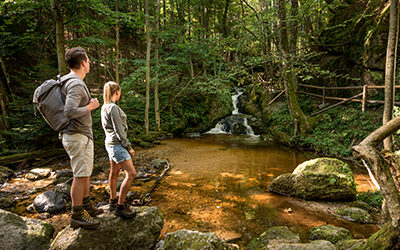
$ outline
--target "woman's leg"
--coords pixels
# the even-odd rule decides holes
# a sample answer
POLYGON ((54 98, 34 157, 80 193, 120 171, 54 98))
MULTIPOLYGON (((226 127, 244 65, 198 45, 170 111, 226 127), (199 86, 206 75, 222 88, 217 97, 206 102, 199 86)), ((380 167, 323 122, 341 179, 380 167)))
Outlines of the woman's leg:
POLYGON ((124 161, 119 163, 119 166, 123 169, 125 170, 126 174, 125 178, 121 186, 120 191, 118 204, 122 204, 125 202, 126 196, 130 188, 131 184, 134 179, 136 175, 136 171, 131 159, 124 161))
POLYGON ((115 199, 117 196, 116 189, 117 191, 117 180, 120 170, 120 165, 117 163, 113 161, 110 161, 110 165, 111 167, 109 176, 109 180, 110 197, 111 199, 115 199))

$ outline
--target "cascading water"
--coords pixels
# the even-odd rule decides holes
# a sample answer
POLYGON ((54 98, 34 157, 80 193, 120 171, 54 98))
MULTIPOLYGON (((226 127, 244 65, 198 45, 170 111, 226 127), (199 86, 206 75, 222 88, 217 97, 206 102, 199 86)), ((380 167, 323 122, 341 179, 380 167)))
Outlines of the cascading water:
POLYGON ((248 125, 246 115, 240 113, 238 108, 239 96, 244 93, 241 89, 236 89, 236 94, 232 96, 232 102, 233 108, 232 115, 223 119, 217 123, 215 127, 206 133, 209 134, 231 134, 238 135, 242 134, 247 135, 254 135, 252 128, 248 125))

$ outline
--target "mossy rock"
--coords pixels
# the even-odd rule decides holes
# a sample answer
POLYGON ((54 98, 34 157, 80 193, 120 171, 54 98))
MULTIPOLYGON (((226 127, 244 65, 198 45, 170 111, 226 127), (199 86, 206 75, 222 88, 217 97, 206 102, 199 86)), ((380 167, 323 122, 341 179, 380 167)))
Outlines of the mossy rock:
POLYGON ((391 224, 392 223, 386 223, 379 231, 374 234, 363 244, 358 248, 357 249, 367 250, 382 249, 400 249, 400 231, 399 229, 395 229, 391 224))
POLYGON ((356 189, 353 175, 348 165, 338 159, 330 158, 319 158, 307 161, 301 164, 294 170, 292 174, 286 174, 279 176, 272 181, 269 186, 269 191, 277 193, 297 197, 308 200, 354 200, 356 196, 356 189))
POLYGON ((376 192, 369 191, 371 192, 362 192, 357 195, 357 200, 363 201, 364 202, 371 206, 375 207, 376 208, 380 208, 382 207, 383 197, 380 191, 374 191, 376 192))
POLYGON ((10 168, 4 166, 0 166, 0 184, 2 184, 6 182, 10 177, 14 175, 13 169, 12 171, 10 168))
POLYGON ((334 246, 331 242, 324 240, 319 240, 308 243, 270 243, 266 249, 271 250, 317 250, 315 249, 324 250, 336 250, 335 245, 334 246))
POLYGON ((300 239, 298 235, 289 230, 286 226, 280 226, 278 227, 274 227, 269 229, 263 233, 258 237, 251 240, 246 249, 250 250, 255 249, 253 250, 260 249, 266 249, 268 244, 277 243, 300 243, 300 239))
POLYGON ((310 241, 317 240, 326 240, 334 244, 342 240, 348 240, 353 239, 353 238, 349 230, 346 229, 341 227, 337 227, 330 225, 320 225, 322 226, 318 226, 311 228, 309 237, 310 241))
POLYGON ((336 210, 339 215, 343 218, 347 220, 356 222, 364 224, 373 223, 372 217, 370 215, 367 211, 359 208, 353 207, 350 207, 346 208, 341 208, 336 210))
POLYGON ((361 239, 353 239, 351 240, 344 240, 340 241, 335 244, 337 250, 348 250, 357 249, 367 240, 361 239))
POLYGON ((179 230, 172 233, 167 234, 165 238, 164 245, 164 250, 187 249, 198 250, 229 249, 237 249, 232 246, 228 244, 221 239, 216 236, 215 233, 205 233, 183 229, 184 230, 179 230))

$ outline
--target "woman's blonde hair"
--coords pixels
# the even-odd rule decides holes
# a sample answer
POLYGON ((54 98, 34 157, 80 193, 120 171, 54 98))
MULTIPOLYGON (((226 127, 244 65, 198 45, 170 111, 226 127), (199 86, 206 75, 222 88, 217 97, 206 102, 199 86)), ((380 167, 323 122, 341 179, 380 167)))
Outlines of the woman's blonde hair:
POLYGON ((104 103, 107 104, 111 102, 111 99, 114 94, 121 89, 118 83, 112 81, 108 81, 104 86, 103 91, 103 95, 104 103))

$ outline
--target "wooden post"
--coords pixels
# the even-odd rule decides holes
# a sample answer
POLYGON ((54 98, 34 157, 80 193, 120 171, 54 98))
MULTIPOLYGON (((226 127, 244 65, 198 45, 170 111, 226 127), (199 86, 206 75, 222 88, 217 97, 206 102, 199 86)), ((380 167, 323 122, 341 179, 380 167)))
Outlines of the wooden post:
POLYGON ((365 112, 366 105, 367 95, 367 90, 368 86, 367 85, 363 85, 363 91, 362 106, 362 112, 365 112))

